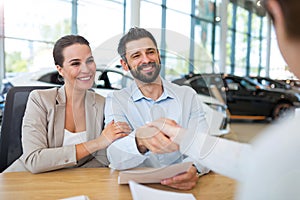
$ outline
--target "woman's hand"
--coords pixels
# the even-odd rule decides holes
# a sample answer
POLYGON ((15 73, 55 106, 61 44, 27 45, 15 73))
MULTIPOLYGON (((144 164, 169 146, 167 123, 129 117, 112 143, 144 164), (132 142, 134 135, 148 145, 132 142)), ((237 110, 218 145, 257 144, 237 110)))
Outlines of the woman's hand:
POLYGON ((131 128, 129 126, 126 122, 117 122, 111 121, 105 128, 97 139, 97 140, 101 146, 101 149, 105 148, 111 144, 113 142, 118 139, 126 136, 131 132, 131 128))

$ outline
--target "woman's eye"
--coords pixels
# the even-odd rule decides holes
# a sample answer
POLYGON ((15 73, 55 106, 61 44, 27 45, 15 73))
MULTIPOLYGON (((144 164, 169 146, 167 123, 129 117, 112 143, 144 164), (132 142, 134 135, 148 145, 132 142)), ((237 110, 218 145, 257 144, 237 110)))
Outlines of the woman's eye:
POLYGON ((87 63, 93 63, 94 61, 94 59, 90 59, 85 62, 87 63))

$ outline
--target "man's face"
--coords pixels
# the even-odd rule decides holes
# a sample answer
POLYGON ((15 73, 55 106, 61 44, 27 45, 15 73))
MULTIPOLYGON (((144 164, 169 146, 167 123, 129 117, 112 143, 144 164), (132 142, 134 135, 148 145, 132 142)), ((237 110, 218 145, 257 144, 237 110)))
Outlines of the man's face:
POLYGON ((143 38, 141 39, 129 42, 126 45, 126 55, 128 69, 130 70, 133 77, 145 83, 149 83, 154 82, 157 78, 160 72, 160 62, 159 53, 153 42, 148 38, 143 38))

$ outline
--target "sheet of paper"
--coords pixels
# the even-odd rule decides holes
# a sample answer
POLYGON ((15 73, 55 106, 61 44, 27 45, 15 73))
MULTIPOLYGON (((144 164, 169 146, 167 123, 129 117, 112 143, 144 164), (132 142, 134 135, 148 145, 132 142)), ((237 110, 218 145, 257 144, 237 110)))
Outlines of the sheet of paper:
POLYGON ((183 193, 166 191, 155 189, 142 185, 139 184, 133 181, 129 181, 129 184, 133 200, 151 200, 155 199, 156 200, 160 199, 167 200, 196 200, 196 198, 190 193, 183 193))
POLYGON ((137 168, 129 170, 119 172, 118 183, 121 184, 127 184, 131 180, 140 183, 160 183, 163 179, 172 177, 179 174, 186 172, 192 165, 192 162, 184 162, 182 163, 174 164, 172 165, 160 168, 137 168))
POLYGON ((61 199, 62 200, 89 200, 88 196, 82 195, 80 196, 75 196, 67 198, 61 199))

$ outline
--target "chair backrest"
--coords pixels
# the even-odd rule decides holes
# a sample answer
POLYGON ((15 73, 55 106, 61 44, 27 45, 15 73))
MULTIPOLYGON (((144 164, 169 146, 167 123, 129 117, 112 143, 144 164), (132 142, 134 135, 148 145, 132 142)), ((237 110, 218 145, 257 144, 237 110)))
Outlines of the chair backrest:
POLYGON ((24 114, 29 94, 32 90, 39 89, 44 89, 51 88, 51 86, 21 86, 19 87, 13 87, 9 90, 7 94, 6 99, 4 110, 0 135, 0 172, 4 171, 4 170, 18 158, 19 158, 22 153, 21 133, 22 127, 22 121, 24 114))

